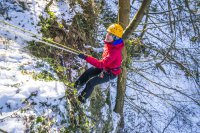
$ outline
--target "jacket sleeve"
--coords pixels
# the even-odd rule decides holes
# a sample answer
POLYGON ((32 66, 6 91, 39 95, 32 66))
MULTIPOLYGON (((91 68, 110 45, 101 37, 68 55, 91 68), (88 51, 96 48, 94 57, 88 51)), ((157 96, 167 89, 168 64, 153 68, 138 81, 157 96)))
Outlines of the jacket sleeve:
POLYGON ((88 56, 86 59, 87 62, 94 66, 98 68, 104 68, 112 63, 114 63, 112 62, 116 59, 115 58, 114 54, 111 54, 114 52, 110 53, 105 57, 103 59, 99 60, 91 56, 88 56))

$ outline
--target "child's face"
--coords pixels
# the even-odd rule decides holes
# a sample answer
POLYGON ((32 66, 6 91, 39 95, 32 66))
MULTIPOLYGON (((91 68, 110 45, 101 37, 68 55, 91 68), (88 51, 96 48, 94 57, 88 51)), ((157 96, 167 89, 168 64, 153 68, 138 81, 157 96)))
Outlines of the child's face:
POLYGON ((113 42, 114 41, 113 38, 112 33, 111 35, 108 31, 105 37, 105 41, 108 42, 113 42))

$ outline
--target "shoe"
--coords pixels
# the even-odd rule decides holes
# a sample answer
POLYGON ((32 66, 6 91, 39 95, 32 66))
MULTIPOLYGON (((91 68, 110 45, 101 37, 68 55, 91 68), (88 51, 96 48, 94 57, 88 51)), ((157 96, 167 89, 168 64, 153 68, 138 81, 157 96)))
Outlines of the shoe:
POLYGON ((82 103, 86 103, 86 100, 83 96, 79 95, 78 98, 78 100, 82 103))

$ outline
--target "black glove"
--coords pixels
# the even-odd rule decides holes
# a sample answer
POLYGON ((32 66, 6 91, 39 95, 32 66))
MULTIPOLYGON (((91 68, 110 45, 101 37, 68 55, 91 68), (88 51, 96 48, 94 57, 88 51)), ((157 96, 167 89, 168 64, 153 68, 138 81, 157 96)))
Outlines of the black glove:
POLYGON ((78 57, 85 60, 87 57, 87 56, 83 54, 79 54, 78 57))

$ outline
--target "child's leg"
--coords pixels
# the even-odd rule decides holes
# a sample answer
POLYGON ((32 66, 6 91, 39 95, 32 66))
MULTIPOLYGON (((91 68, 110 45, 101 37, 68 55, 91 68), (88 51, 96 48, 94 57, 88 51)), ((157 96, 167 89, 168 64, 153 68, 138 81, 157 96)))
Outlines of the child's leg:
POLYGON ((90 78, 95 76, 101 73, 102 69, 97 68, 93 67, 92 67, 88 69, 78 78, 79 79, 75 82, 75 86, 76 88, 79 84, 81 86, 85 84, 90 78))
POLYGON ((91 94, 93 90, 96 85, 104 83, 115 78, 116 76, 110 73, 104 72, 103 71, 103 76, 99 75, 96 76, 89 80, 86 85, 85 89, 81 92, 81 96, 86 100, 91 94))

